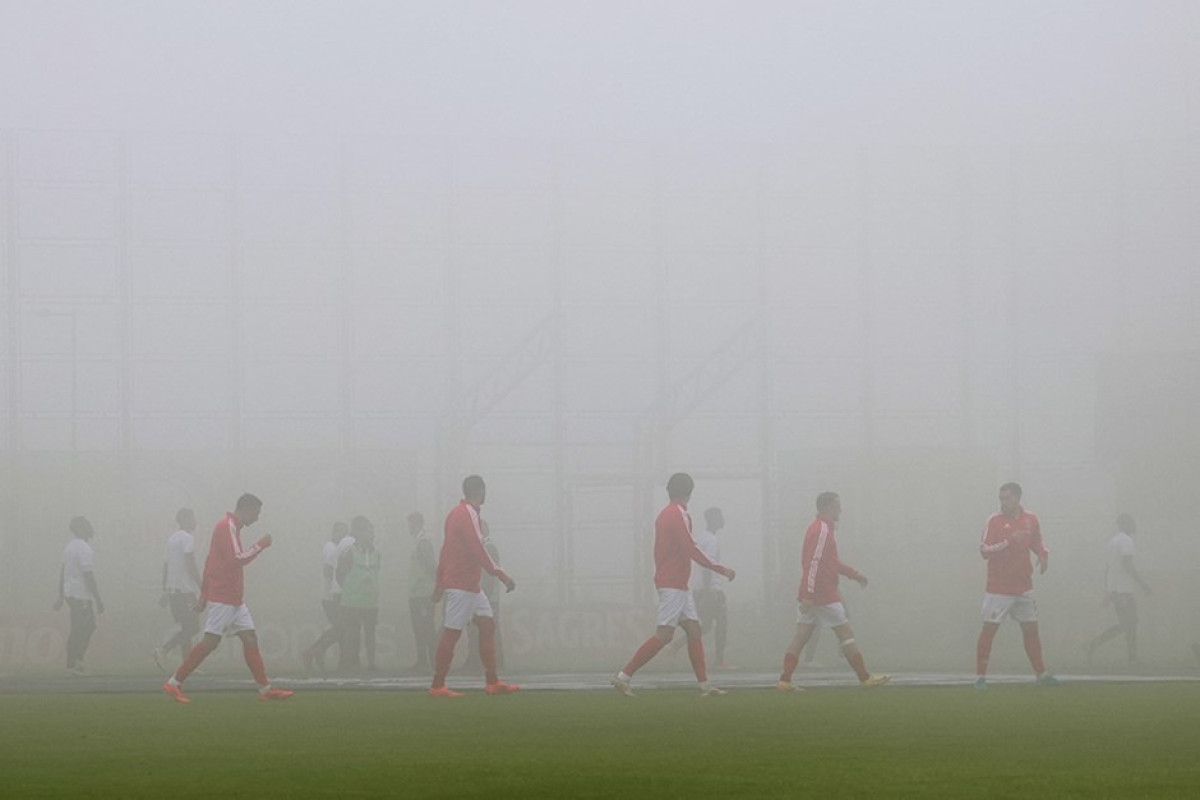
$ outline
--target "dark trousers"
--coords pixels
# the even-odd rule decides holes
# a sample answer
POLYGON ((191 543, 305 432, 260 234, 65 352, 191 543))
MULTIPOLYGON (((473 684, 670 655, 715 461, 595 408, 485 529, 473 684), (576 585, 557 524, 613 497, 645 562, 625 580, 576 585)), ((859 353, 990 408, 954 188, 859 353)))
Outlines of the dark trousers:
POLYGON ((67 642, 67 668, 77 667, 82 661, 92 635, 96 628, 96 622, 93 601, 74 598, 66 598, 69 610, 70 620, 70 627, 67 642))
POLYGON ((164 652, 170 652, 173 648, 178 647, 182 658, 190 650, 195 637, 200 631, 200 616, 195 610, 197 599, 194 593, 172 592, 169 596, 170 609, 174 620, 180 626, 180 630, 161 647, 164 652))
POLYGON ((1138 618, 1135 597, 1130 593, 1113 593, 1108 594, 1108 599, 1113 606, 1118 622, 1104 631, 1088 643, 1088 650, 1093 650, 1119 635, 1123 633, 1126 641, 1128 659, 1130 663, 1136 661, 1137 654, 1136 641, 1136 631, 1138 618))
POLYGON ((707 633, 715 628, 715 637, 716 659, 718 664, 725 662, 725 655, 727 636, 727 622, 726 597, 722 591, 715 589, 701 590, 695 592, 697 611, 700 618, 702 633, 707 633))
POLYGON ((436 647, 435 618, 435 605, 428 597, 409 597, 410 617, 417 654, 416 669, 431 669, 434 662, 434 652, 436 647))
POLYGON ((361 647, 365 646, 368 667, 374 669, 376 662, 376 631, 378 620, 378 608, 354 607, 342 607, 341 611, 344 619, 344 626, 341 653, 343 657, 340 662, 341 667, 356 667, 360 665, 359 655, 361 647))

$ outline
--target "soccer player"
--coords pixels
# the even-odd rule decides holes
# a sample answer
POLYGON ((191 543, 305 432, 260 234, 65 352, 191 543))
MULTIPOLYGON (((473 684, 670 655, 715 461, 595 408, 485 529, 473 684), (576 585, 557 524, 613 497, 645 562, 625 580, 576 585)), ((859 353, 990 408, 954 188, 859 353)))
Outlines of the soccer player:
POLYGON ((839 577, 843 575, 865 587, 869 584, 867 577, 839 560, 834 532, 842 509, 839 496, 833 492, 822 492, 816 499, 817 516, 806 531, 802 552, 802 574, 798 597, 799 604, 796 631, 784 657, 782 670, 777 686, 778 690, 788 692, 799 690, 791 683, 801 652, 819 626, 831 628, 837 637, 843 654, 864 688, 870 689, 886 684, 891 678, 886 675, 872 675, 867 669, 861 652, 856 643, 838 589, 839 577))
POLYGON ((479 630, 479 650, 485 669, 486 693, 491 694, 505 694, 519 690, 518 686, 499 680, 497 673, 493 611, 480 585, 482 571, 496 576, 510 593, 515 589, 515 582, 491 558, 484 547, 479 515, 480 509, 486 498, 486 484, 480 475, 471 475, 464 479, 462 486, 464 498, 446 517, 445 532, 432 599, 435 604, 445 598, 443 629, 436 649, 434 678, 429 692, 433 696, 456 697, 462 694, 444 686, 455 648, 464 628, 473 621, 479 630))
POLYGON ((685 473, 674 473, 667 482, 669 502, 656 518, 654 551, 655 583, 659 598, 656 631, 640 647, 612 681, 612 685, 623 695, 632 697, 631 679, 633 675, 672 640, 676 626, 682 627, 686 635, 689 657, 703 696, 721 695, 726 693, 708 682, 700 624, 693 595, 689 588, 692 561, 731 580, 735 578, 735 571, 710 559, 696 544, 692 534, 692 521, 687 509, 694 487, 693 477, 685 473))
POLYGON ((182 688, 184 681, 220 644, 223 637, 235 635, 242 640, 245 661, 259 686, 258 699, 263 700, 283 700, 291 697, 294 692, 273 688, 267 677, 250 612, 243 601, 244 581, 243 569, 273 543, 269 533, 251 547, 243 548, 241 538, 242 529, 255 523, 260 517, 262 502, 256 495, 246 493, 239 498, 233 512, 228 513, 214 528, 202 580, 197 612, 207 611, 203 638, 187 655, 179 668, 163 685, 164 691, 179 703, 190 703, 182 688))
POLYGON ((435 608, 431 599, 436 581, 437 561, 433 546, 425 532, 425 520, 421 512, 411 512, 407 518, 409 532, 414 541, 414 547, 409 560, 409 603, 410 619, 418 658, 411 671, 424 674, 432 670, 436 637, 434 620, 435 608))
POLYGON ((332 527, 330 540, 325 543, 322 553, 322 606, 329 626, 310 647, 301 652, 301 657, 306 673, 311 671, 315 659, 319 665, 322 673, 326 672, 325 661, 325 653, 329 647, 341 640, 345 627, 341 604, 341 589, 336 578, 336 570, 340 554, 353 545, 353 539, 349 534, 349 527, 343 522, 338 521, 332 527))
POLYGON ((1046 672, 1037 622, 1037 610, 1033 592, 1031 553, 1037 557, 1040 573, 1044 574, 1048 567, 1048 551, 1044 545, 1038 518, 1021 506, 1022 489, 1018 483, 1010 482, 1001 486, 999 492, 1000 511, 989 518, 985 527, 980 547, 981 556, 987 561, 987 582, 982 611, 982 629, 976 644, 977 678, 974 685, 977 690, 987 690, 986 675, 993 641, 1001 622, 1009 615, 1020 624, 1025 650, 1039 685, 1058 686, 1061 681, 1046 672))
POLYGON ((168 538, 162 572, 162 593, 160 604, 168 607, 179 629, 175 634, 154 651, 154 660, 159 669, 165 671, 164 661, 166 654, 178 647, 181 660, 192 647, 196 635, 200 630, 199 616, 195 610, 200 584, 200 577, 195 558, 195 531, 197 523, 195 513, 191 508, 181 508, 175 516, 178 529, 168 538))
POLYGON ((54 605, 54 610, 60 610, 65 601, 69 610, 69 633, 67 643, 67 672, 81 677, 84 673, 83 659, 96 627, 96 615, 105 612, 93 571, 95 555, 88 541, 94 536, 94 528, 84 516, 77 516, 70 520, 69 527, 73 537, 64 550, 60 572, 58 597, 54 605))
POLYGON ((1137 656, 1136 639, 1137 613, 1134 589, 1139 588, 1147 595, 1151 594, 1151 589, 1134 564, 1135 547, 1133 537, 1137 529, 1135 519, 1130 514, 1121 514, 1116 519, 1117 532, 1108 542, 1105 581, 1105 605, 1112 605, 1118 622, 1082 645, 1090 660, 1095 650, 1123 632, 1126 640, 1128 663, 1134 664, 1137 656))
POLYGON ((337 581, 342 590, 341 599, 342 610, 347 624, 343 647, 347 655, 346 666, 358 667, 360 644, 365 645, 368 671, 376 671, 376 630, 379 612, 379 588, 380 554, 375 545, 375 529, 369 519, 360 515, 351 520, 350 531, 355 543, 339 556, 337 571, 337 581))

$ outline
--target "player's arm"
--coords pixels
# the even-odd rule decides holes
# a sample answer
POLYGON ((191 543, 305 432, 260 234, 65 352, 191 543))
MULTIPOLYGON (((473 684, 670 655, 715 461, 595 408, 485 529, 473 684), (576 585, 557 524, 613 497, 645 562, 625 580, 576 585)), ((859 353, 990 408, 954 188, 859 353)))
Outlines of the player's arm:
POLYGON ((849 565, 839 561, 837 569, 838 573, 858 583, 863 587, 868 586, 868 580, 866 576, 853 568, 849 565))
POLYGON ((230 534, 233 546, 233 552, 235 563, 243 567, 250 563, 267 548, 271 546, 273 540, 271 534, 266 534, 257 542, 249 548, 243 549, 239 549, 236 538, 231 530, 230 534))
POLYGON ((1040 523, 1035 522, 1030 545, 1038 560, 1039 568, 1039 574, 1044 574, 1048 568, 1048 561, 1049 553, 1047 548, 1045 547, 1040 529, 1040 523))
POLYGON ((64 602, 65 574, 65 565, 60 565, 60 572, 58 584, 58 591, 57 598, 53 606, 53 610, 60 610, 64 602))
POLYGON ((981 556, 986 560, 999 553, 1005 550, 1012 545, 1013 541, 1012 537, 1007 537, 999 538, 992 535, 992 526, 990 522, 985 528, 980 547, 981 556))
POLYGON ((436 576, 437 570, 437 560, 434 555, 432 545, 427 539, 423 539, 418 543, 417 550, 417 560, 420 567, 429 575, 436 576))
POLYGON ((352 569, 354 560, 353 547, 347 547, 341 554, 338 559, 335 574, 338 584, 342 585, 352 569))
POLYGON ((97 613, 104 613, 104 604, 100 596, 97 583, 92 570, 88 570, 83 573, 84 582, 95 601, 97 613))

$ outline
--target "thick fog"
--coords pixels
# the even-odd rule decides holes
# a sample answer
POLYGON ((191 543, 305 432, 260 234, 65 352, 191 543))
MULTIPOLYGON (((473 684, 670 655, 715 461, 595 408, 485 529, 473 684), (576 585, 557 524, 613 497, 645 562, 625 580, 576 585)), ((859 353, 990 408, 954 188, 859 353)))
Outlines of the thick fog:
MULTIPOLYGON (((320 628, 321 549, 334 522, 364 513, 376 523, 383 560, 380 666, 390 672, 414 661, 407 606, 410 511, 423 511, 436 541, 463 475, 481 473, 489 485, 483 514, 518 590, 503 599, 507 661, 515 670, 614 669, 653 628, 652 524, 674 470, 696 477, 692 514, 723 508, 722 559, 739 572, 730 587, 730 661, 774 668, 794 625, 800 542, 821 490, 841 493, 840 556, 870 577, 870 587, 843 586, 859 641, 880 669, 971 670, 985 573, 978 540, 1002 482, 1019 480, 1053 555, 1036 582, 1048 663, 1063 671, 1086 669, 1080 644, 1111 622, 1102 600, 1105 547, 1120 511, 1138 518, 1137 561, 1155 592, 1141 602, 1142 661, 1152 670, 1184 669, 1200 603, 1195 483, 1200 475, 1200 55, 1200 6, 1190 2, 556 3, 0 2, 0 446, 0 671, 59 670, 67 619, 51 611, 69 518, 82 513, 95 524, 96 577, 107 606, 88 661, 94 671, 142 670, 171 619, 157 604, 163 549, 178 507, 197 509, 201 559, 213 525, 245 490, 266 503, 246 541, 271 532, 276 545, 247 569, 247 595, 270 659, 286 672, 320 628)), ((996 669, 1025 669, 1015 631, 1002 631, 996 669)), ((1090 668, 1115 670, 1125 659, 1116 642, 1090 668)), ((817 660, 836 663, 831 636, 817 660)))

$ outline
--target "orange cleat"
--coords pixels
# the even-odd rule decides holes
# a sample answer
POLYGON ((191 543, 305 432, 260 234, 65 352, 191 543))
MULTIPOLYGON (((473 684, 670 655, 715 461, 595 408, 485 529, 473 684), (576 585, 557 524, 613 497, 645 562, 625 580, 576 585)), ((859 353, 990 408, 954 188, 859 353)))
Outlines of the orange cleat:
POLYGON ((290 698, 294 695, 294 691, 272 688, 264 692, 258 692, 258 700, 263 701, 285 700, 290 698))
POLYGON ((507 683, 503 681, 498 681, 491 684, 487 684, 485 690, 487 694, 492 695, 507 694, 519 691, 520 687, 517 685, 507 683))
POLYGON ((163 690, 176 701, 183 704, 188 704, 192 701, 183 693, 181 686, 175 686, 168 681, 163 683, 163 690))
POLYGON ((427 691, 431 696, 440 697, 459 697, 463 696, 463 693, 454 691, 445 686, 440 686, 442 687, 431 688, 427 691))

